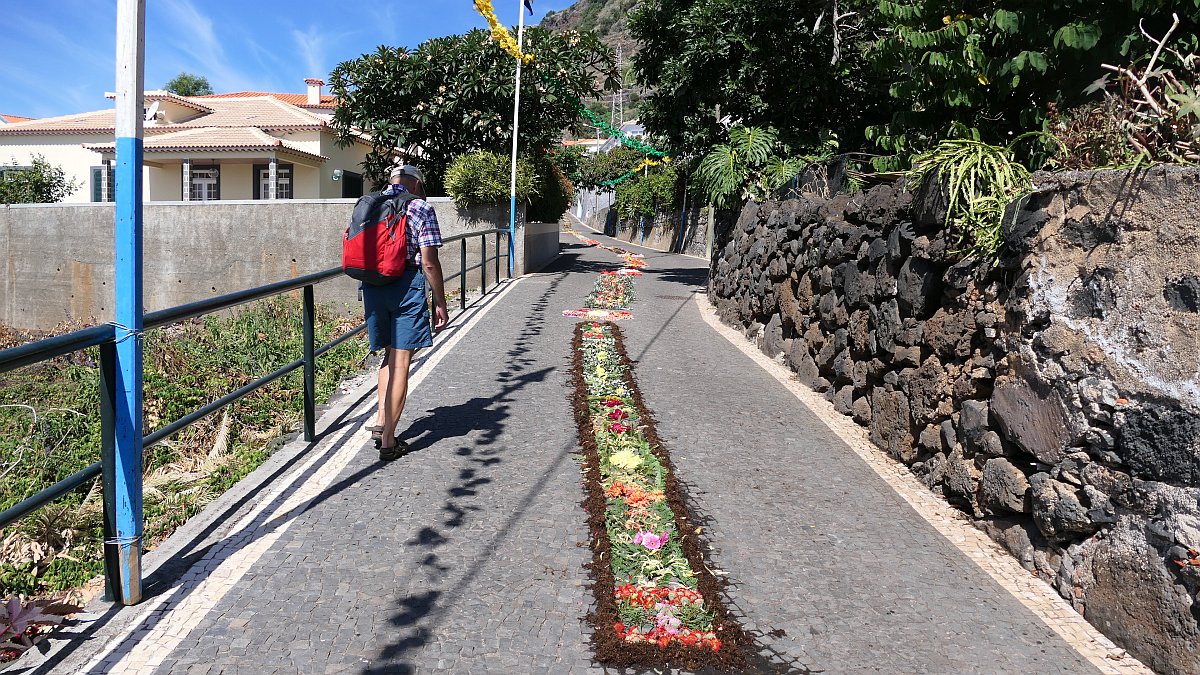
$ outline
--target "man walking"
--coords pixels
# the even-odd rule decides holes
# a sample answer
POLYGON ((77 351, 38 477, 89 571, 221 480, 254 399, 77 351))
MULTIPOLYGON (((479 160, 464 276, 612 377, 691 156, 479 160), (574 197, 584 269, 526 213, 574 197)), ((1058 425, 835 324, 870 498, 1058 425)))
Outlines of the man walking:
MULTIPOLYGON (((364 308, 371 351, 384 349, 386 353, 378 374, 378 395, 379 459, 386 461, 396 459, 409 449, 395 429, 406 404, 409 370, 413 354, 418 349, 432 346, 431 324, 426 296, 428 288, 432 289, 434 308, 432 331, 439 331, 447 325, 448 317, 443 285, 443 275, 437 249, 443 245, 435 210, 424 198, 415 198, 407 204, 407 260, 404 273, 397 282, 382 286, 363 285, 364 308)), ((392 169, 384 195, 393 196, 409 192, 415 195, 425 195, 423 175, 417 166, 405 165, 392 169)))

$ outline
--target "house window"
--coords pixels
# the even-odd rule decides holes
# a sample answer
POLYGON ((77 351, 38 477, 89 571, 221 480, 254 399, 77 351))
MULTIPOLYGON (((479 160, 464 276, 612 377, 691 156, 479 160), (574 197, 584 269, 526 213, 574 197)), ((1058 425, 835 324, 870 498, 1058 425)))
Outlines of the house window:
POLYGON ((193 166, 191 170, 190 199, 194 201, 212 201, 219 200, 219 171, 217 166, 193 166))
POLYGON ((362 174, 349 171, 343 171, 341 180, 342 190, 341 196, 344 198, 357 198, 363 196, 363 188, 364 186, 362 174))
POLYGON ((33 170, 33 166, 23 166, 12 164, 14 165, 0 165, 0 181, 9 181, 14 180, 22 173, 33 170))
POLYGON ((90 168, 91 182, 91 202, 111 202, 115 201, 115 170, 110 164, 109 166, 94 166, 90 168), (107 168, 107 186, 105 186, 104 181, 105 177, 104 173, 107 168), (107 195, 105 193, 105 187, 107 187, 107 195))
MULTIPOLYGON (((293 164, 276 164, 277 188, 276 199, 294 199, 293 182, 293 164)), ((254 172, 253 199, 270 199, 270 165, 255 164, 254 172)))

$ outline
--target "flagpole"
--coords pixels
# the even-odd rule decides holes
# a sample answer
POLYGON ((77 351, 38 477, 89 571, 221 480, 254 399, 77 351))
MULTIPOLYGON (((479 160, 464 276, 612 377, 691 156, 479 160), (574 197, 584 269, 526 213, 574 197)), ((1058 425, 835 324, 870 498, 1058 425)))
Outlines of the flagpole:
MULTIPOLYGON (((516 221, 517 194, 516 190, 517 176, 517 165, 519 114, 522 68, 523 61, 518 57, 516 67, 513 125, 513 136, 511 162, 510 213, 508 251, 508 270, 510 279, 514 274, 514 269, 516 221)), ((518 51, 523 53, 524 9, 522 0, 518 0, 519 27, 518 34, 518 51)))

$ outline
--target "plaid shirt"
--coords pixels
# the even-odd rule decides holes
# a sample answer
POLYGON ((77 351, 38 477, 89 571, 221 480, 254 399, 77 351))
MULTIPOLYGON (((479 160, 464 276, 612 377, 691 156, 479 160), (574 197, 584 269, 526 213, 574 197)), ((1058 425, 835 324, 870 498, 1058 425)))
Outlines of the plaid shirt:
MULTIPOLYGON (((408 244, 408 251, 407 264, 420 266, 420 247, 441 247, 443 243, 437 216, 433 206, 423 199, 418 198, 409 202, 407 211, 408 217, 407 221, 406 236, 408 244)), ((400 188, 391 194, 399 194, 405 191, 402 186, 396 185, 391 187, 400 188)), ((390 193, 386 189, 384 194, 390 193)))

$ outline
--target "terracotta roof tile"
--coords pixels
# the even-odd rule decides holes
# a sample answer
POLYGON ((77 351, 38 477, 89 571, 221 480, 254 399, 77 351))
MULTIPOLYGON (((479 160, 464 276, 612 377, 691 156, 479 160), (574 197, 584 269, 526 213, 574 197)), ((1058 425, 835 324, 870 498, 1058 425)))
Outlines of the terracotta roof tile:
POLYGON ((0 134, 44 134, 67 133, 113 133, 115 129, 115 113, 112 109, 54 117, 37 119, 9 124, 0 126, 0 134))
POLYGON ((232 126, 236 127, 253 126, 264 129, 295 128, 309 128, 316 129, 326 126, 324 119, 310 112, 268 96, 260 97, 230 97, 209 101, 209 105, 214 112, 174 125, 160 125, 165 128, 213 127, 232 126))
POLYGON ((34 119, 34 118, 25 117, 13 115, 0 114, 0 120, 3 120, 4 123, 14 123, 30 121, 34 119))
MULTIPOLYGON (((242 127, 253 126, 262 129, 321 129, 327 126, 325 119, 307 110, 286 103, 270 96, 254 97, 228 97, 207 101, 206 113, 178 124, 149 123, 144 126, 146 135, 188 128, 215 127, 242 127)), ((0 135, 19 134, 91 133, 113 133, 115 129, 115 111, 111 109, 0 125, 0 135)))
MULTIPOLYGON (((167 101, 203 113, 212 112, 211 108, 194 100, 196 97, 184 97, 165 90, 153 90, 144 92, 144 101, 167 101)), ((115 94, 109 98, 115 99, 115 94)))

